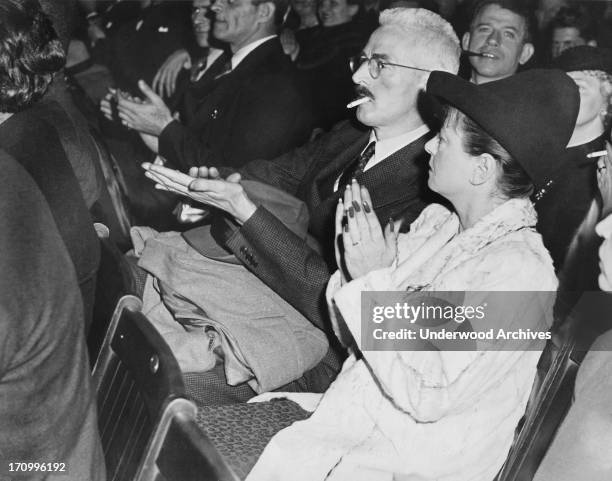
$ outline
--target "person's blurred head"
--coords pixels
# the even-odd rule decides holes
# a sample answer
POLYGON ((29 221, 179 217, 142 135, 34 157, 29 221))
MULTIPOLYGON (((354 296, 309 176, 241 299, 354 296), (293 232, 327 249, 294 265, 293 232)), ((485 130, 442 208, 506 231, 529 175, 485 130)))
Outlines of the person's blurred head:
POLYGON ((303 24, 305 19, 316 17, 317 13, 317 0, 291 0, 290 3, 293 10, 298 16, 303 24))
POLYGON ((558 57, 563 51, 573 47, 585 45, 596 46, 594 26, 587 12, 584 8, 574 7, 562 7, 552 21, 552 40, 551 51, 553 59, 558 57))
POLYGON ((197 43, 201 47, 205 47, 209 45, 209 35, 212 22, 210 18, 210 14, 211 0, 193 0, 192 5, 192 12, 191 16, 192 24, 197 43))
POLYGON ((439 8, 436 2, 432 0, 391 0, 387 8, 422 8, 427 9, 436 13, 439 13, 439 8))
POLYGON ((548 27, 550 23, 561 7, 568 6, 568 0, 538 0, 536 9, 535 13, 537 20, 539 29, 543 30, 548 27))
POLYGON ((575 82, 579 88, 580 98, 580 108, 574 133, 570 145, 579 145, 598 137, 609 127, 612 110, 612 50, 597 47, 579 46, 564 51, 555 61, 555 66, 565 71, 575 82))
POLYGON ((474 8, 469 30, 463 36, 462 45, 465 50, 480 53, 486 53, 487 57, 477 56, 470 57, 470 62, 472 66, 472 82, 481 83, 496 80, 515 74, 519 67, 527 62, 534 54, 533 35, 535 21, 530 6, 521 0, 481 0, 474 8))
POLYGON ((365 125, 373 127, 379 139, 391 137, 407 132, 421 125, 422 121, 417 106, 419 93, 424 89, 430 70, 440 70, 457 73, 459 65, 460 48, 458 39, 450 24, 436 14, 424 9, 392 9, 383 11, 380 15, 380 26, 371 36, 355 68, 353 79, 358 95, 369 97, 370 101, 357 107, 357 118, 365 125), (392 63, 427 70, 423 71, 385 64, 392 63))
POLYGON ((282 23, 288 7, 288 0, 215 0, 212 9, 215 14, 213 25, 213 34, 216 39, 228 43, 233 53, 251 43, 276 33, 277 29, 282 23))
POLYGON ((321 24, 327 27, 341 25, 350 22, 359 11, 360 7, 360 0, 319 0, 318 7, 318 14, 321 24))
POLYGON ((37 1, 25 0, 1 0, 0 5, 0 112, 13 113, 28 107, 43 96, 56 73, 64 66, 65 54, 49 19, 42 11, 37 1))
POLYGON ((473 120, 455 108, 447 107, 443 126, 439 134, 426 144, 426 149, 431 155, 428 184, 430 188, 455 204, 478 195, 483 198, 496 198, 504 200, 520 197, 530 197, 534 188, 533 183, 524 169, 498 142, 473 120))

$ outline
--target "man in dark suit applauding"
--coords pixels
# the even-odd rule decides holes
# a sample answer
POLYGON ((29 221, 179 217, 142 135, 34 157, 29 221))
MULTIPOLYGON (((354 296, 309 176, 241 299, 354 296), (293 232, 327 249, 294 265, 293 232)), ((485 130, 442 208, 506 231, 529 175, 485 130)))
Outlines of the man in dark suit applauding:
MULTIPOLYGON (((263 207, 256 207, 236 181, 240 176, 235 173, 223 181, 216 169, 203 167, 190 170, 191 179, 164 167, 147 164, 148 176, 169 190, 186 195, 197 201, 225 211, 227 230, 216 238, 252 272, 317 326, 329 332, 324 292, 329 276, 336 268, 334 257, 334 215, 337 203, 345 187, 354 179, 370 191, 372 205, 353 207, 374 209, 383 225, 399 217, 411 223, 425 206, 427 162, 424 146, 431 135, 417 108, 418 99, 432 69, 457 73, 460 49, 458 38, 450 25, 435 13, 421 9, 391 9, 380 15, 380 27, 373 33, 360 58, 353 65, 358 102, 357 117, 362 125, 356 127, 347 122, 339 124, 331 131, 318 139, 273 160, 255 160, 238 172, 242 177, 270 183, 294 195, 306 203, 310 214, 309 232, 322 246, 322 253, 313 250, 305 240, 299 238, 263 207)), ((327 365, 310 379, 306 388, 322 392, 335 372, 331 354, 322 362, 327 365)), ((240 293, 227 293, 229 298, 240 293)))
MULTIPOLYGON (((175 166, 185 170, 192 166, 214 161, 218 165, 238 168, 254 157, 273 157, 304 142, 309 136, 313 121, 309 97, 304 89, 291 62, 284 54, 276 33, 276 27, 281 23, 288 5, 286 0, 217 0, 211 8, 214 12, 213 35, 217 40, 228 43, 230 50, 216 59, 198 80, 198 84, 190 88, 183 104, 181 120, 177 120, 161 98, 141 81, 139 85, 146 98, 142 102, 121 96, 117 97, 119 116, 127 127, 158 139, 148 144, 161 158, 175 166)), ((110 105, 107 101, 102 110, 110 113, 110 105)))

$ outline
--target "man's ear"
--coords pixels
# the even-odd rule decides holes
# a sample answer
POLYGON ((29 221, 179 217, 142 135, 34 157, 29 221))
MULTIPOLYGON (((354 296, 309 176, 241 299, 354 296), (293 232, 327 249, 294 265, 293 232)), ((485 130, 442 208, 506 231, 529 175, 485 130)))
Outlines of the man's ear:
POLYGON ((469 30, 468 32, 465 32, 462 38, 462 46, 463 50, 469 50, 470 36, 469 30))
POLYGON ((488 152, 475 157, 475 162, 470 181, 474 185, 481 185, 487 183, 489 180, 494 179, 497 174, 497 162, 488 152))
POLYGON ((535 51, 534 45, 532 43, 528 42, 523 45, 520 57, 519 58, 519 63, 520 65, 524 65, 533 55, 535 51))
POLYGON ((594 39, 589 41, 586 44, 587 46, 596 47, 598 46, 598 44, 596 40, 594 39))
POLYGON ((358 12, 359 10, 359 5, 355 5, 349 4, 348 7, 348 11, 352 19, 358 12))
POLYGON ((270 1, 266 1, 257 5, 258 11, 258 23, 266 23, 272 19, 273 20, 274 18, 276 7, 274 3, 270 1))

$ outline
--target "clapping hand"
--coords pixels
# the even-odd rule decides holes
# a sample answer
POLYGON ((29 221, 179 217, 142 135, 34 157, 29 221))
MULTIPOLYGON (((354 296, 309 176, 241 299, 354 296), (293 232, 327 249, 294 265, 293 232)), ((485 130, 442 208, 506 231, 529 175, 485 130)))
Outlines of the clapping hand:
POLYGON ((598 159, 597 168, 597 181, 602 200, 602 217, 606 217, 612 213, 612 145, 608 142, 606 146, 607 155, 602 156, 598 159))
POLYGON ((166 126, 174 120, 173 115, 160 96, 155 93, 145 82, 141 80, 138 85, 145 97, 142 101, 124 96, 118 96, 117 101, 117 108, 119 117, 124 125, 139 132, 155 136, 159 136, 166 126))
POLYGON ((146 171, 145 175, 157 183, 156 188, 173 192, 191 198, 197 202, 223 210, 233 216, 238 223, 242 224, 255 212, 256 206, 248 197, 242 186, 239 182, 240 174, 232 174, 226 179, 220 179, 217 169, 203 167, 190 169, 190 175, 158 165, 146 163, 142 165, 146 171))
POLYGON ((184 49, 179 49, 170 55, 159 69, 156 74, 153 80, 152 87, 155 92, 161 96, 168 98, 173 95, 176 89, 177 79, 181 71, 185 68, 190 68, 191 64, 189 53, 184 49))
POLYGON ((336 258, 338 265, 346 279, 352 279, 360 277, 374 270, 390 266, 396 258, 397 250, 397 230, 391 218, 386 225, 384 234, 379 221, 372 207, 372 202, 368 190, 353 180, 344 193, 344 199, 340 199, 336 212, 336 258))

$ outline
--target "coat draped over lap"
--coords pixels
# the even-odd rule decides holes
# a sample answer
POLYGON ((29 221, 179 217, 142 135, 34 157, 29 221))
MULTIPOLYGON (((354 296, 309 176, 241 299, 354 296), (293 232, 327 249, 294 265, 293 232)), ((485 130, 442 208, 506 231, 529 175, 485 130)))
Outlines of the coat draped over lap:
MULTIPOLYGON (((271 441, 247 479, 340 480, 492 480, 502 465, 512 442, 515 428, 525 409, 543 341, 526 340, 510 346, 502 339, 484 349, 479 340, 475 351, 357 351, 345 362, 342 372, 321 399, 312 416, 281 431, 271 441)), ((482 218, 471 228, 461 231, 458 216, 437 203, 429 206, 412 225, 409 234, 399 234, 397 261, 390 267, 377 270, 341 286, 339 272, 331 277, 327 292, 336 330, 345 322, 358 347, 362 340, 361 293, 365 291, 465 291, 463 306, 489 304, 482 328, 503 312, 505 329, 519 326, 544 333, 551 324, 553 294, 557 284, 551 259, 534 227, 537 219, 532 204, 526 199, 513 199, 504 203, 482 218), (491 291, 518 291, 512 310, 503 308, 503 295, 491 295, 491 291)))

